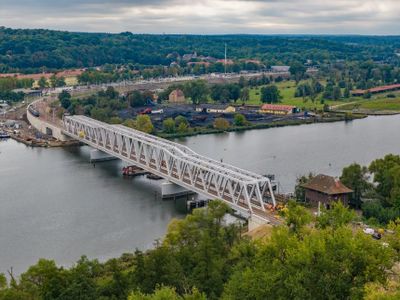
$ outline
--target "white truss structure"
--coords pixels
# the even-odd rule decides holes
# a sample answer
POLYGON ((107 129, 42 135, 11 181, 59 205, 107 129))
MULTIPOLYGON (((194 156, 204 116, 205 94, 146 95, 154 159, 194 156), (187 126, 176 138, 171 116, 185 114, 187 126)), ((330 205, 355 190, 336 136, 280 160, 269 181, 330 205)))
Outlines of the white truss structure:
POLYGON ((273 190, 269 178, 199 155, 187 147, 179 144, 120 125, 111 125, 83 116, 65 116, 63 120, 63 133, 69 136, 102 151, 119 158, 131 164, 142 168, 147 171, 162 177, 189 190, 199 193, 211 199, 220 199, 225 201, 233 208, 258 217, 268 222, 266 206, 264 201, 270 201, 272 205, 276 206, 273 190))

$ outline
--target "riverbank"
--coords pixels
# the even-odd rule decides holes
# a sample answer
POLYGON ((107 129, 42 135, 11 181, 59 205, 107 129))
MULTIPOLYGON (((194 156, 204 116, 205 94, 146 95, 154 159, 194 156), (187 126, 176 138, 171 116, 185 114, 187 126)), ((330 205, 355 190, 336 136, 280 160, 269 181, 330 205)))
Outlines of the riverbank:
POLYGON ((79 141, 66 141, 66 142, 54 140, 46 140, 33 138, 31 137, 23 136, 16 134, 10 134, 10 138, 11 138, 18 142, 25 144, 26 146, 35 147, 46 147, 44 148, 53 147, 66 147, 77 146, 81 144, 79 141))

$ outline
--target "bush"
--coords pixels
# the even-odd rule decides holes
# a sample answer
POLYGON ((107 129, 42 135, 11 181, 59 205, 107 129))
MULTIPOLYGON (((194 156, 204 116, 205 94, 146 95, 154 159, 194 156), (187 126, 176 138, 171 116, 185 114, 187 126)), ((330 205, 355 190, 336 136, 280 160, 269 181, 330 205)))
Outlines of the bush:
POLYGON ((363 214, 366 219, 370 219, 372 218, 376 219, 379 223, 383 224, 387 224, 391 221, 393 221, 400 217, 400 211, 398 208, 392 207, 385 207, 378 201, 370 201, 372 202, 367 202, 362 205, 362 208, 363 214))
POLYGON ((136 129, 137 129, 146 133, 152 133, 154 129, 154 127, 149 116, 147 115, 138 115, 136 119, 136 129))
POLYGON ((242 114, 235 114, 234 119, 234 124, 237 126, 244 126, 247 122, 247 121, 244 115, 242 114))
POLYGON ((223 118, 216 118, 214 122, 214 128, 220 130, 227 130, 230 126, 229 122, 225 119, 223 118))
POLYGON ((175 131, 175 122, 172 118, 168 118, 163 121, 163 130, 167 133, 174 133, 175 131))

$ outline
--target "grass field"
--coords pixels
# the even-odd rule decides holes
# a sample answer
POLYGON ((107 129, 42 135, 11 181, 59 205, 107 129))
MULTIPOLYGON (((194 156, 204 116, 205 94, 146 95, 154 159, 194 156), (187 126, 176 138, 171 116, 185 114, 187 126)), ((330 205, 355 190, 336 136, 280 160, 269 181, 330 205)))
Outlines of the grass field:
POLYGON ((340 109, 347 110, 359 109, 368 110, 376 112, 383 111, 400 111, 400 91, 395 92, 391 92, 390 94, 395 94, 396 98, 387 98, 388 93, 374 95, 371 99, 365 99, 355 98, 359 101, 347 105, 341 106, 340 109))
MULTIPOLYGON (((314 104, 308 97, 305 102, 302 98, 296 98, 294 97, 296 89, 295 81, 284 81, 276 84, 279 88, 280 94, 282 97, 280 104, 293 105, 301 109, 312 110, 316 109, 319 110, 323 108, 324 104, 321 104, 320 97, 316 98, 314 104)), ((250 89, 250 98, 247 104, 258 105, 263 104, 260 102, 261 86, 256 88, 250 89)), ((325 101, 325 103, 331 106, 343 103, 343 101, 325 101)))
MULTIPOLYGON (((78 84, 78 80, 76 76, 72 76, 70 77, 66 77, 65 80, 67 86, 73 86, 78 84)), ((34 88, 38 88, 39 87, 38 82, 38 80, 36 80, 33 85, 34 88)), ((50 84, 50 82, 48 79, 48 83, 50 84)))

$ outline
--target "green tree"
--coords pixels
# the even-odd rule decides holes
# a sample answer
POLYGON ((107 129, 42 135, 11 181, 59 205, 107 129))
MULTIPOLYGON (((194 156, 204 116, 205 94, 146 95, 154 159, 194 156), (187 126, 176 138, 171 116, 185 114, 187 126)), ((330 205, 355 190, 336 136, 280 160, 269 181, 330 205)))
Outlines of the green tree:
POLYGON ((194 81, 190 81, 189 83, 185 84, 185 88, 184 89, 185 95, 191 98, 192 103, 197 105, 202 103, 206 103, 208 99, 209 92, 209 88, 207 82, 203 80, 196 80, 194 81))
POLYGON ((344 226, 348 224, 352 221, 355 220, 356 216, 354 212, 345 207, 341 201, 333 203, 331 209, 327 210, 323 209, 321 214, 317 218, 317 226, 321 228, 325 228, 330 227, 335 229, 339 227, 344 226))
POLYGON ((346 87, 343 94, 343 97, 347 99, 350 98, 351 95, 350 90, 348 87, 346 87))
POLYGON ((371 163, 369 167, 369 171, 374 174, 373 178, 374 182, 378 184, 376 189, 379 194, 383 197, 388 199, 394 186, 393 185, 393 179, 391 175, 390 170, 395 167, 400 165, 400 156, 391 154, 384 156, 384 158, 375 160, 371 163))
POLYGON ((47 88, 45 87, 48 87, 48 83, 47 79, 43 76, 39 79, 38 84, 41 89, 47 88))
POLYGON ((163 121, 163 130, 167 133, 174 133, 176 129, 175 126, 175 122, 172 118, 168 118, 163 121))
POLYGON ((58 98, 62 107, 65 109, 68 109, 71 105, 71 94, 66 91, 62 91, 58 96, 58 98))
POLYGON ((275 85, 267 85, 269 86, 262 87, 261 90, 261 96, 260 98, 262 103, 275 103, 279 102, 281 95, 280 97, 280 92, 277 86, 275 85))
POLYGON ((110 87, 111 86, 107 87, 107 88, 105 92, 106 97, 108 97, 110 99, 117 99, 119 96, 118 90, 117 92, 114 88, 115 87, 110 87))
POLYGON ((365 284, 373 282, 378 283, 384 283, 388 276, 387 271, 393 267, 393 251, 361 232, 353 233, 352 229, 347 227, 338 227, 337 229, 313 230, 304 235, 294 235, 287 228, 281 227, 273 230, 271 238, 265 243, 261 245, 251 266, 244 269, 237 270, 231 277, 225 287, 223 299, 235 300, 260 299, 362 299, 365 295, 365 284))
POLYGON ((110 124, 120 124, 124 121, 119 117, 111 117, 109 121, 110 124))
POLYGON ((312 217, 310 213, 302 206, 293 201, 289 201, 287 209, 284 213, 285 218, 287 226, 294 232, 296 233, 300 233, 304 227, 312 221, 312 217))
POLYGON ((54 74, 50 77, 49 81, 50 79, 50 86, 53 88, 57 87, 57 78, 55 74, 54 74))
POLYGON ((189 131, 189 127, 187 123, 182 123, 184 122, 180 123, 179 124, 177 127, 177 131, 180 133, 185 133, 189 131))
MULTIPOLYGON (((67 279, 67 285, 61 295, 60 299, 80 299, 85 300, 98 299, 97 295, 95 279, 99 272, 99 265, 97 261, 92 261, 88 260, 84 255, 73 268, 69 272, 67 279)), ((48 299, 54 299, 53 297, 48 299)))
POLYGON ((214 122, 214 128, 215 128, 219 130, 227 130, 230 126, 229 121, 223 118, 216 118, 214 122))
POLYGON ((315 177, 314 174, 310 173, 309 172, 308 176, 304 175, 297 178, 296 181, 295 190, 294 194, 295 198, 298 202, 304 202, 306 201, 305 196, 305 190, 303 187, 303 185, 307 183, 307 182, 315 177))
POLYGON ((357 208, 361 208, 362 201, 361 200, 362 194, 371 186, 368 182, 369 177, 368 176, 368 169, 359 165, 355 163, 349 166, 344 168, 341 175, 340 179, 343 184, 350 188, 354 191, 351 197, 350 201, 351 205, 357 208))
POLYGON ((240 98, 241 92, 240 86, 237 84, 228 84, 229 98, 229 99, 234 101, 236 104, 236 101, 240 98))
POLYGON ((174 288, 163 286, 157 288, 153 294, 144 294, 140 292, 134 292, 129 295, 128 300, 205 300, 207 299, 204 293, 200 293, 197 289, 193 289, 190 294, 185 293, 182 297, 179 295, 174 288))
POLYGON ((246 125, 247 121, 245 116, 242 114, 235 114, 234 118, 234 122, 235 126, 242 126, 246 125))
POLYGON ((302 64, 299 62, 294 62, 290 67, 289 71, 290 73, 294 78, 297 85, 300 81, 300 80, 304 78, 306 71, 306 67, 302 64))
POLYGON ((146 101, 146 100, 143 95, 140 91, 134 90, 127 95, 127 99, 131 107, 139 107, 145 105, 146 101))
POLYGON ((183 123, 187 126, 189 126, 189 123, 187 119, 183 116, 182 115, 178 115, 175 119, 175 123, 177 127, 183 123))
POLYGON ((154 127, 150 118, 148 115, 138 115, 136 118, 136 129, 137 129, 146 133, 152 133, 154 129, 154 127))
POLYGON ((62 290, 66 283, 62 275, 62 269, 57 267, 54 261, 50 260, 40 259, 37 264, 30 267, 26 272, 21 274, 20 278, 20 282, 18 286, 19 289, 23 290, 33 297, 33 299, 41 299, 39 298, 50 299, 50 295, 56 296, 60 296, 62 290), (58 290, 60 291, 55 291, 53 288, 56 284, 58 290))
POLYGON ((122 123, 122 124, 127 127, 131 128, 135 128, 136 126, 136 121, 132 119, 128 119, 126 120, 122 123))
POLYGON ((341 98, 342 96, 341 90, 340 87, 336 86, 333 89, 333 95, 332 93, 333 100, 337 100, 341 98))
POLYGON ((243 102, 247 102, 249 100, 250 96, 250 92, 249 88, 245 87, 241 90, 240 96, 240 100, 243 102))

